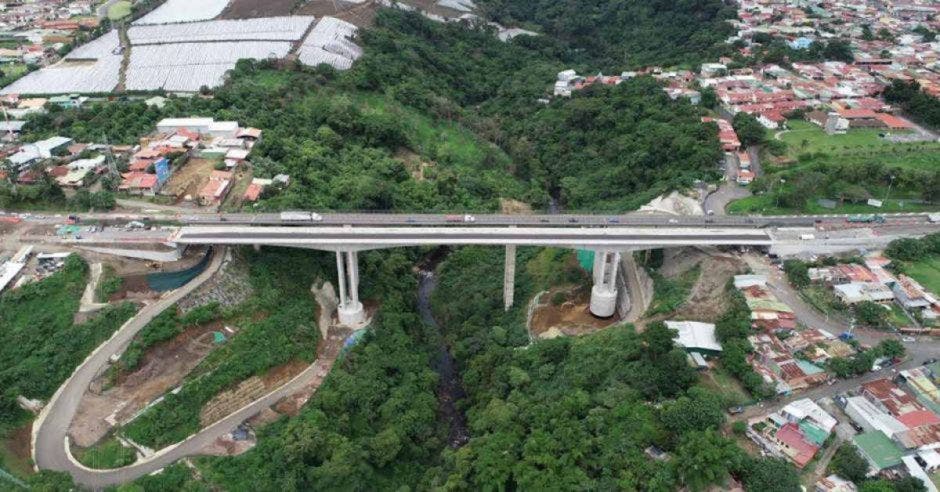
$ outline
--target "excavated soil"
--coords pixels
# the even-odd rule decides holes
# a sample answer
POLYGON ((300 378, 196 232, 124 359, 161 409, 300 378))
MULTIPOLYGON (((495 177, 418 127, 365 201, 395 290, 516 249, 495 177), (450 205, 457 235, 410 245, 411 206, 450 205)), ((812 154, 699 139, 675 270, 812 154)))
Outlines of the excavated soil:
POLYGON ((105 436, 116 423, 124 422, 149 403, 176 386, 215 348, 212 331, 222 331, 228 335, 220 323, 213 323, 187 330, 171 340, 154 346, 146 352, 137 370, 128 374, 119 374, 112 387, 105 389, 107 374, 94 381, 80 403, 78 411, 70 429, 70 435, 79 447, 89 447, 105 436))
POLYGON ((676 313, 677 318, 708 322, 715 322, 728 309, 730 300, 726 288, 728 281, 735 275, 746 272, 746 265, 738 259, 726 256, 706 256, 699 262, 701 273, 686 302, 676 313))
POLYGON ((590 286, 585 286, 554 288, 541 296, 538 306, 534 309, 529 328, 531 336, 535 338, 553 338, 561 335, 572 336, 577 336, 595 332, 617 323, 619 319, 615 316, 610 318, 599 318, 590 313, 589 307, 590 299, 590 286))

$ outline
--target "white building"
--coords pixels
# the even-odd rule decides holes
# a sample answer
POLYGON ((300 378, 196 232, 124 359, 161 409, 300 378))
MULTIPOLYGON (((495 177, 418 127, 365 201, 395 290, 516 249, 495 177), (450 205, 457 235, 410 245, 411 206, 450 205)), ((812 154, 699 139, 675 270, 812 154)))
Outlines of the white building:
POLYGON ((837 420, 820 407, 820 406, 808 398, 804 398, 790 403, 783 408, 781 412, 787 419, 793 422, 799 422, 807 419, 830 434, 837 424, 837 420))
POLYGON ((184 129, 204 135, 223 138, 235 138, 239 128, 238 123, 233 121, 216 121, 212 118, 194 117, 189 118, 166 118, 157 123, 157 130, 162 133, 174 133, 180 130, 184 129))
POLYGON ((862 396, 848 397, 845 409, 845 413, 857 424, 867 432, 876 431, 880 431, 890 438, 907 431, 907 427, 892 416, 874 405, 871 401, 862 396))
POLYGON ((696 351, 708 353, 716 353, 722 351, 722 346, 717 340, 715 334, 715 325, 713 324, 690 321, 666 321, 665 324, 668 328, 678 332, 674 339, 676 344, 690 351, 696 351))

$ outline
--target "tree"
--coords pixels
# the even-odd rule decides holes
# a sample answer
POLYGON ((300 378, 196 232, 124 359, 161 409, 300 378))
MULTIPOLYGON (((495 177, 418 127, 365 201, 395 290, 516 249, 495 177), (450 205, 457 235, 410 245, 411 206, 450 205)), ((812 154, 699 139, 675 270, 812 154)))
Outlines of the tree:
POLYGON ((852 443, 844 443, 837 450, 829 464, 828 470, 832 473, 858 484, 865 480, 869 467, 868 463, 858 452, 857 448, 852 443))
POLYGON ((884 306, 870 301, 863 301, 855 305, 854 309, 858 322, 863 325, 875 328, 882 329, 888 327, 888 316, 887 311, 884 306))
POLYGON ((880 352, 882 356, 890 358, 902 358, 906 353, 906 349, 902 343, 895 339, 887 339, 880 341, 876 348, 880 352))
POLYGON ((885 251, 885 254, 892 259, 907 261, 915 261, 920 259, 927 254, 927 248, 924 242, 913 238, 902 238, 891 241, 885 251))
POLYGON ((798 288, 804 288, 810 284, 810 278, 808 272, 808 265, 803 261, 796 259, 784 260, 783 267, 789 281, 792 285, 798 288))
POLYGON ((731 470, 738 469, 742 460, 743 452, 735 446, 733 441, 723 437, 714 430, 688 432, 681 440, 675 454, 675 466, 681 482, 694 491, 702 490, 711 485, 719 485, 725 482, 730 475, 731 470))
POLYGON ((743 112, 738 112, 734 117, 732 121, 733 128, 737 134, 740 141, 744 146, 758 145, 766 142, 766 130, 764 126, 760 124, 754 116, 743 112))
POLYGON ((743 473, 743 480, 746 490, 753 491, 782 492, 795 492, 801 490, 799 475, 794 467, 788 462, 782 459, 770 458, 753 458, 746 461, 743 473))
POLYGON ((31 490, 42 492, 69 492, 75 489, 75 485, 72 479, 67 473, 44 470, 34 475, 32 475, 26 480, 31 490))
POLYGON ((660 413, 660 418, 666 429, 671 431, 677 435, 681 435, 694 430, 716 429, 724 420, 724 416, 721 399, 716 393, 710 392, 700 387, 693 387, 687 392, 687 396, 682 396, 674 401, 665 403, 660 413))

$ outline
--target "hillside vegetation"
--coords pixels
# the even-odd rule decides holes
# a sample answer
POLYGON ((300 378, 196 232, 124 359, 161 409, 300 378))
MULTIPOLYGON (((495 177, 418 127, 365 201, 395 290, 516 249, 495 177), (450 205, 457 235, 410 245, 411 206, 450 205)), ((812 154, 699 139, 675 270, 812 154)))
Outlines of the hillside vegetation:
POLYGON ((554 39, 565 49, 563 56, 565 60, 588 68, 613 72, 650 65, 670 66, 682 64, 691 66, 713 59, 730 49, 722 42, 734 33, 726 20, 736 18, 736 11, 730 4, 717 0, 478 0, 478 4, 499 22, 509 25, 521 24, 533 27, 554 39))

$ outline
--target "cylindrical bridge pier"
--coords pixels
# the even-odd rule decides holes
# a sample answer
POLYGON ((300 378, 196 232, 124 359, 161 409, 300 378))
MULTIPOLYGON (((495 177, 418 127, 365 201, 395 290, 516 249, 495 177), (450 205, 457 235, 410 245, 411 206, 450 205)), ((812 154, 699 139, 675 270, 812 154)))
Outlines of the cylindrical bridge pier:
POLYGON ((608 250, 595 251, 593 270, 594 285, 592 288, 590 304, 590 312, 596 316, 605 318, 613 315, 616 310, 617 302, 617 292, 616 279, 621 253, 608 250))
POLYGON ((336 259, 338 272, 339 298, 338 316, 340 324, 350 327, 358 327, 365 322, 365 310, 359 299, 358 292, 359 277, 358 268, 358 255, 356 251, 336 251, 336 259))

